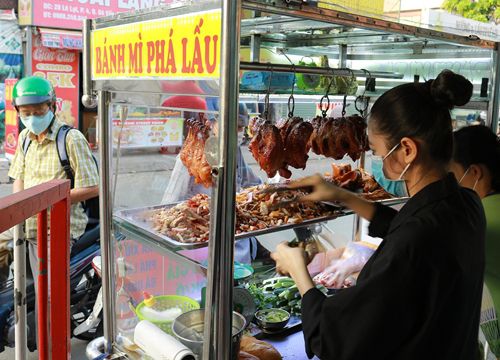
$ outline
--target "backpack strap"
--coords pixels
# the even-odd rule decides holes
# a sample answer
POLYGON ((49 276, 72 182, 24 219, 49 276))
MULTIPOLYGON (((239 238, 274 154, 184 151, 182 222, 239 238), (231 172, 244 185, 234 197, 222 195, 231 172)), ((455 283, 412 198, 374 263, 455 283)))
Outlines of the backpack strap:
POLYGON ((28 134, 27 134, 23 141, 22 148, 22 150, 25 157, 27 153, 30 145, 32 141, 29 136, 28 134))
POLYGON ((56 144, 58 156, 62 167, 71 183, 71 189, 75 188, 74 187, 74 176, 72 168, 71 168, 66 146, 66 138, 69 132, 73 128, 67 125, 62 125, 59 129, 56 136, 56 144))

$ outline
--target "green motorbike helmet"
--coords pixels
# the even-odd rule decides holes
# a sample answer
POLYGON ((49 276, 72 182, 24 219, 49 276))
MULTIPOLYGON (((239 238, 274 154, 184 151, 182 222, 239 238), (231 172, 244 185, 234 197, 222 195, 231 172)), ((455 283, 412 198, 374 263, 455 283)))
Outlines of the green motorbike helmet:
POLYGON ((13 104, 15 107, 25 105, 31 105, 45 103, 47 102, 52 103, 56 103, 56 96, 51 83, 47 80, 43 78, 35 76, 31 76, 22 79, 15 84, 12 95, 13 100, 13 104))

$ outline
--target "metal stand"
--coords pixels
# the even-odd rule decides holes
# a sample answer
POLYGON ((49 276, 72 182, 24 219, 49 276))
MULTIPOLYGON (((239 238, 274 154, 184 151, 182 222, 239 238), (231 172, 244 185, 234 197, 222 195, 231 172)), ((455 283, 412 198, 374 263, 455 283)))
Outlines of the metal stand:
POLYGON ((238 115, 239 77, 240 11, 240 0, 224 0, 222 7, 222 29, 221 80, 219 143, 220 154, 218 168, 214 169, 217 180, 217 185, 212 197, 210 226, 208 278, 205 315, 205 339, 203 347, 203 360, 230 360, 232 339, 233 277, 235 218, 234 213, 236 186, 236 165, 237 131, 237 124, 234 120, 238 115))
MULTIPOLYGON (((99 168, 100 224, 100 239, 102 264, 103 311, 105 347, 106 352, 111 353, 112 348, 112 344, 115 338, 115 292, 113 273, 113 266, 114 262, 112 236, 112 198, 110 183, 112 176, 109 166, 100 166, 99 168)), ((106 91, 99 91, 98 95, 99 117, 99 152, 101 164, 111 164, 111 152, 109 139, 112 139, 110 126, 109 111, 110 93, 106 91)))
POLYGON ((14 301, 15 323, 15 360, 22 360, 26 359, 27 351, 27 347, 26 294, 26 243, 23 237, 22 232, 21 225, 19 224, 14 227, 14 235, 13 240, 15 245, 14 248, 14 301))

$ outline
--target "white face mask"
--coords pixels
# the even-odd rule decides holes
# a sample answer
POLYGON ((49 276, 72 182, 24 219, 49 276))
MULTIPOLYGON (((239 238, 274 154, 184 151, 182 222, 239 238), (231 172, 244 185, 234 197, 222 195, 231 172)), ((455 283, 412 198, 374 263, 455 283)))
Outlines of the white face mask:
MULTIPOLYGON (((461 183, 468 173, 471 167, 469 166, 464 173, 460 180, 459 180, 458 184, 462 184, 461 183)), ((475 191, 477 184, 479 179, 476 179, 472 189, 473 190, 475 191)))

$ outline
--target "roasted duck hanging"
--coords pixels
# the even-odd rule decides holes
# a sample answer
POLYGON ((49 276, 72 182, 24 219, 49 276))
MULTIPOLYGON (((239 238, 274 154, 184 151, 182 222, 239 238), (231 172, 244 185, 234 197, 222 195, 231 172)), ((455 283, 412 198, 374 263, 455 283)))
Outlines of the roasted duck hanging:
POLYGON ((212 181, 211 168, 207 161, 205 154, 205 143, 210 134, 210 126, 206 124, 205 118, 187 119, 188 134, 181 150, 180 155, 181 161, 188 170, 190 175, 194 177, 196 184, 201 184, 208 188, 208 187, 212 186, 212 181))

